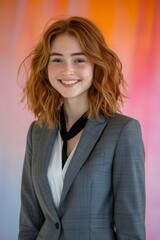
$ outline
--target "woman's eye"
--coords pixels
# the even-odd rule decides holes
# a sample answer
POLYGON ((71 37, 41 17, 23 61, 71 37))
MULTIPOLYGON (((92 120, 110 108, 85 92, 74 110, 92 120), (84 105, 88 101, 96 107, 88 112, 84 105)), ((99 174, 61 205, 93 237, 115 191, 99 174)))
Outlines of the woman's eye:
POLYGON ((76 58, 75 63, 84 63, 86 61, 83 59, 77 59, 76 58))
POLYGON ((51 61, 55 63, 61 63, 63 61, 60 59, 52 59, 51 61))

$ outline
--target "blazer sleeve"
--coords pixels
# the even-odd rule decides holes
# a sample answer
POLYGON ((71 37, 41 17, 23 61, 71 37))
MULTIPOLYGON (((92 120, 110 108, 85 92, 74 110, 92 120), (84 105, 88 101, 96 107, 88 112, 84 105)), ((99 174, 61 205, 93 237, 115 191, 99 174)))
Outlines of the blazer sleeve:
POLYGON ((44 217, 42 211, 38 202, 36 196, 32 182, 32 132, 34 124, 34 122, 33 122, 30 127, 28 132, 27 139, 26 149, 22 175, 21 192, 21 208, 20 212, 19 229, 19 235, 18 239, 21 240, 31 240, 36 239, 36 238, 38 234, 39 230, 43 224, 44 220, 44 217))
POLYGON ((116 239, 119 240, 145 240, 145 186, 144 163, 144 148, 142 138, 140 125, 138 121, 134 120, 130 120, 123 128, 121 131, 116 148, 113 167, 113 180, 114 202, 114 225, 116 233, 116 239))

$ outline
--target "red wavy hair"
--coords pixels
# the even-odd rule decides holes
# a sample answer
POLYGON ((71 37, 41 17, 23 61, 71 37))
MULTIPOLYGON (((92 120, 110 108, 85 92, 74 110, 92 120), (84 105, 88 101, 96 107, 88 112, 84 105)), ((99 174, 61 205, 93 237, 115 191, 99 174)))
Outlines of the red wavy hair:
POLYGON ((120 111, 120 104, 123 104, 125 90, 126 83, 123 76, 121 62, 116 54, 108 47, 100 30, 88 19, 76 16, 74 16, 69 18, 56 21, 49 26, 45 31, 34 49, 29 56, 27 56, 21 64, 19 70, 20 72, 22 65, 26 63, 27 59, 32 59, 29 67, 29 71, 26 83, 23 89, 23 94, 22 101, 27 97, 27 104, 30 110, 33 112, 39 123, 41 126, 45 121, 50 127, 54 127, 59 121, 59 111, 63 101, 62 97, 51 85, 48 79, 47 68, 50 53, 51 43, 59 34, 66 33, 74 35, 77 39, 84 53, 95 65, 93 77, 93 82, 88 92, 88 96, 89 108, 87 114, 88 118, 95 117, 97 118, 101 114, 107 117, 112 116, 118 111, 120 111))

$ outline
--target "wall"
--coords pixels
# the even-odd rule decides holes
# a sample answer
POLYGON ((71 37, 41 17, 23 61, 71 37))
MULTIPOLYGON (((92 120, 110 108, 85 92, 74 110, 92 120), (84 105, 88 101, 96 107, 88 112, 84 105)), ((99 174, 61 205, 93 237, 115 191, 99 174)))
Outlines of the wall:
POLYGON ((129 86, 129 93, 130 97, 123 109, 124 113, 138 119, 141 123, 146 152, 146 182, 147 204, 146 220, 147 236, 147 240, 158 240, 160 235, 160 186, 159 188, 160 176, 159 172, 160 166, 160 112, 159 108, 160 104, 160 30, 159 26, 160 20, 160 0, 136 0, 132 1, 124 0, 87 0, 34 0, 0 0, 0 115, 0 203, 0 240, 13 240, 17 239, 18 227, 18 220, 20 204, 20 184, 27 129, 33 119, 32 114, 23 109, 23 105, 19 105, 21 90, 17 83, 17 72, 18 66, 22 60, 30 51, 36 42, 47 21, 52 18, 57 18, 65 16, 78 15, 90 18, 93 21, 101 28, 104 33, 106 40, 113 50, 117 52, 123 63, 124 74, 129 86))

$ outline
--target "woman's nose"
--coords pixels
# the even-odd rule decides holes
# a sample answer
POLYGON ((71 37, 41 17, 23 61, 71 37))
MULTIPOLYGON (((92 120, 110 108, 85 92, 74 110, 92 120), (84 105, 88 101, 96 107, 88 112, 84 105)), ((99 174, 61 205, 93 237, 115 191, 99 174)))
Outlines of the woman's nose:
POLYGON ((63 69, 63 74, 66 75, 70 75, 74 73, 73 67, 71 63, 65 63, 63 69))

